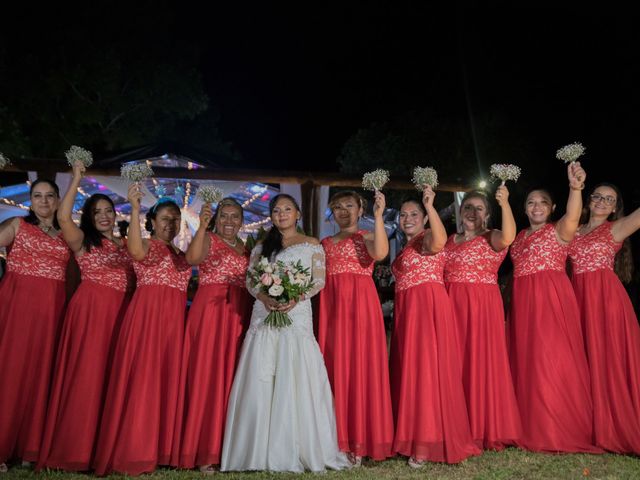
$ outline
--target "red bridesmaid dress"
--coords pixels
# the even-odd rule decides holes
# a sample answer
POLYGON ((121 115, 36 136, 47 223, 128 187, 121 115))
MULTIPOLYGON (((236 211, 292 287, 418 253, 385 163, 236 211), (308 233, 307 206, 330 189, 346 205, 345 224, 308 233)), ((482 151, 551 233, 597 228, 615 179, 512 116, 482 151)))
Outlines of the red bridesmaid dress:
POLYGON ((18 231, 9 249, 6 274, 0 283, 0 464, 14 458, 32 462, 38 460, 44 425, 52 370, 60 327, 64 315, 66 267, 71 253, 60 234, 54 239, 39 228, 20 219, 18 231))
POLYGON ((472 435, 479 448, 501 450, 507 445, 515 444, 522 432, 521 421, 512 381, 506 342, 504 307, 497 281, 497 272, 507 253, 507 249, 497 253, 489 244, 489 233, 456 245, 454 234, 449 238, 445 247, 447 262, 445 266, 444 278, 455 313, 454 334, 457 339, 462 368, 462 376, 472 435))
POLYGON ((110 360, 118 327, 124 315, 135 281, 132 262, 124 243, 122 247, 105 238, 100 247, 94 247, 77 257, 82 282, 69 303, 63 324, 54 373, 38 468, 48 467, 74 471, 85 471, 91 468, 97 432, 102 411, 110 360))
POLYGON ((521 231, 510 248, 514 266, 514 275, 511 306, 509 319, 511 366, 524 432, 518 444, 531 451, 600 453, 593 443, 592 417, 593 413, 590 382, 577 302, 565 269, 569 245, 558 242, 554 224, 548 224, 527 236, 528 229, 521 231))
POLYGON ((611 231, 612 223, 606 222, 587 234, 576 236, 569 249, 569 254, 573 269, 572 282, 580 310, 583 330, 591 376, 591 386, 593 394, 595 444, 611 452, 640 454, 640 326, 626 291, 614 271, 615 256, 623 245, 614 241, 611 231))
POLYGON ((391 455, 394 432, 390 393, 386 335, 380 303, 372 277, 374 261, 367 251, 364 238, 365 231, 359 231, 351 236, 336 242, 329 237, 321 241, 326 257, 326 286, 319 294, 316 336, 324 358, 335 399, 337 431, 339 448, 359 456, 368 456, 376 460, 383 460, 391 455))
POLYGON ((116 472, 132 475, 153 471, 157 465, 168 465, 171 457, 179 396, 180 366, 185 324, 186 292, 192 269, 186 261, 182 252, 178 254, 162 241, 150 239, 148 252, 143 260, 133 262, 137 280, 137 288, 125 315, 116 343, 94 462, 95 473, 99 475, 116 472))
POLYGON ((424 232, 412 240, 396 258, 392 265, 395 280, 394 331, 391 344, 391 390, 396 429, 393 450, 398 453, 421 460, 452 463, 457 463, 472 455, 477 455, 481 453, 474 443, 470 431, 461 376, 457 345, 454 336, 454 312, 443 283, 443 271, 446 258, 444 252, 433 255, 422 252, 424 232))
POLYGON ((239 353, 249 320, 253 301, 245 286, 246 273, 249 261, 249 252, 240 255, 217 235, 210 233, 210 246, 208 254, 199 266, 199 286, 189 312, 186 330, 182 364, 182 380, 185 398, 180 417, 184 427, 177 429, 181 433, 180 458, 174 463, 183 468, 219 464, 226 419, 226 410, 239 353))

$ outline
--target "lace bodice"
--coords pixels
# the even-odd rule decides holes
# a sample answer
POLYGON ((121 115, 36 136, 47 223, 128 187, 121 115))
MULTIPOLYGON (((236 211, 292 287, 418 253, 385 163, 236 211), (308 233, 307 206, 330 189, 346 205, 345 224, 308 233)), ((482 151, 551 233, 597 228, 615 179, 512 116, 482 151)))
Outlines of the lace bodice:
POLYGON ((396 280, 396 290, 398 291, 407 289, 422 284, 430 282, 443 284, 443 274, 446 257, 444 251, 434 254, 430 254, 423 251, 423 241, 425 233, 423 232, 410 241, 392 263, 392 268, 393 274, 396 280))
POLYGON ((445 246, 446 261, 444 273, 444 279, 448 284, 457 282, 464 283, 497 284, 498 270, 507 255, 507 249, 497 252, 491 247, 487 235, 480 235, 470 240, 455 244, 455 234, 450 236, 445 246))
POLYGON ((217 235, 213 233, 209 233, 210 241, 210 247, 206 257, 199 266, 199 285, 224 284, 234 285, 241 287, 245 286, 246 273, 249 262, 249 251, 242 255, 238 254, 236 250, 228 245, 217 235))
POLYGON ((7 260, 7 271, 20 274, 56 280, 65 281, 67 265, 71 252, 60 234, 54 239, 38 227, 20 219, 18 231, 9 249, 7 260))
POLYGON ((331 275, 343 273, 350 273, 371 276, 374 269, 374 261, 368 252, 365 244, 364 235, 368 232, 363 230, 355 233, 349 237, 336 242, 330 237, 324 238, 321 243, 326 256, 327 274, 331 275))
POLYGON ((111 241, 106 238, 102 240, 102 247, 93 247, 88 251, 77 257, 77 262, 79 266, 82 280, 88 280, 104 286, 112 288, 118 291, 132 291, 135 286, 135 276, 133 268, 133 261, 128 252, 126 246, 126 242, 123 242, 123 246, 119 247, 111 241))
POLYGON ((576 274, 595 271, 604 269, 613 271, 615 263, 615 256, 622 247, 622 242, 619 243, 614 240, 611 230, 613 222, 606 222, 584 235, 577 233, 570 245, 568 254, 571 260, 573 271, 576 274))
POLYGON ((145 286, 167 286, 186 292, 189 280, 191 276, 191 266, 187 263, 183 252, 177 253, 163 242, 159 240, 149 239, 149 251, 143 260, 133 262, 138 287, 145 286))
POLYGON ((514 278, 517 277, 538 273, 542 271, 553 271, 566 272, 566 262, 569 245, 560 243, 556 236, 555 225, 550 223, 527 236, 526 237, 527 229, 521 231, 517 236, 510 249, 510 252, 514 267, 514 278))

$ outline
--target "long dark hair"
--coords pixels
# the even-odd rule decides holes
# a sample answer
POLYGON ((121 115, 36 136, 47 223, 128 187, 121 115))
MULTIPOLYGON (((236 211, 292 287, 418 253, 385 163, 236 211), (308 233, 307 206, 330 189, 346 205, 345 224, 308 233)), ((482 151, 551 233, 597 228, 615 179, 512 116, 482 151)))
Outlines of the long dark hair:
MULTIPOLYGON (((283 249, 282 240, 282 235, 278 229, 274 225, 269 230, 263 242, 262 256, 271 259, 272 255, 275 255, 283 249)), ((282 193, 272 198, 269 204, 269 211, 272 216, 276 203, 281 199, 286 199, 292 202, 298 212, 300 212, 300 209, 295 199, 290 195, 282 193)))
MULTIPOLYGON (((59 199, 60 195, 59 188, 55 182, 49 179, 39 178, 34 181, 31 185, 30 190, 30 198, 32 197, 34 189, 38 184, 45 183, 51 186, 59 199)), ((30 224, 37 226, 40 222, 34 211, 29 207, 29 212, 27 216, 24 217, 24 221, 30 224)), ((57 220, 57 216, 54 211, 53 222, 53 226, 58 230, 61 228, 57 220)))
MULTIPOLYGON (((620 249, 615 258, 615 264, 614 268, 615 272, 623 283, 630 283, 633 277, 633 260, 630 239, 627 237, 623 242, 622 248, 620 249)), ((620 190, 616 185, 606 182, 602 182, 593 187, 588 198, 590 199, 590 195, 599 187, 606 187, 615 191, 616 195, 615 210, 608 216, 607 221, 616 221, 624 216, 624 202, 620 190)), ((580 224, 588 223, 590 217, 590 211, 588 207, 584 207, 580 224)))
POLYGON ((100 247, 104 238, 104 235, 98 231, 95 225, 95 217, 94 210, 99 200, 103 200, 107 201, 115 213, 115 205, 109 196, 99 193, 97 193, 90 196, 85 202, 82 208, 82 212, 80 222, 80 229, 84 232, 83 246, 88 253, 92 247, 100 247))
POLYGON ((242 221, 244 218, 244 210, 242 206, 238 201, 231 197, 225 197, 217 204, 216 209, 207 227, 207 230, 215 232, 215 224, 222 207, 231 206, 238 208, 241 214, 242 221))
POLYGON ((161 198, 152 206, 146 214, 145 229, 153 235, 154 233, 152 221, 156 218, 158 211, 165 208, 172 208, 180 214, 181 212, 180 208, 175 201, 168 198, 161 198))

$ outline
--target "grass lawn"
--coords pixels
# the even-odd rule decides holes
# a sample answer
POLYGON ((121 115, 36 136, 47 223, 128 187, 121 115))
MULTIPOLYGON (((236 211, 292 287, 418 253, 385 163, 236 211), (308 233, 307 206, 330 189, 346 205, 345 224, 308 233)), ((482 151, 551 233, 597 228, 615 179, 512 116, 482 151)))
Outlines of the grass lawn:
MULTIPOLYGON (((320 476, 327 479, 446 479, 456 480, 469 479, 591 479, 640 479, 640 458, 636 457, 609 454, 603 455, 587 455, 583 454, 563 455, 536 454, 513 449, 508 449, 502 452, 485 452, 482 456, 469 459, 458 465, 429 464, 417 471, 407 466, 405 459, 397 458, 381 462, 365 462, 361 468, 348 471, 330 472, 320 476)), ((229 473, 206 476, 196 471, 178 471, 166 469, 161 469, 152 474, 138 477, 142 479, 173 479, 177 480, 214 478, 234 480, 239 479, 256 480, 267 479, 318 478, 318 474, 308 473, 302 475, 259 472, 251 473, 229 473)), ((36 474, 28 467, 14 467, 6 474, 0 474, 0 479, 64 480, 79 479, 88 480, 95 477, 79 474, 69 474, 53 471, 36 474)), ((117 476, 107 478, 123 478, 117 476)))

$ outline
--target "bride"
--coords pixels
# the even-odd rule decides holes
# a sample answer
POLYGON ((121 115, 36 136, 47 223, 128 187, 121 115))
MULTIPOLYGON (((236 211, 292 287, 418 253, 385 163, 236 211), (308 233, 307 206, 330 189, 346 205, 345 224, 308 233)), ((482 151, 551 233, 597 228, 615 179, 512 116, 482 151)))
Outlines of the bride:
POLYGON ((350 465, 345 455, 338 450, 333 398, 322 355, 313 333, 311 303, 309 299, 323 288, 325 279, 324 252, 317 239, 298 233, 296 227, 300 214, 300 209, 291 195, 279 194, 270 201, 270 212, 273 225, 263 243, 257 245, 252 252, 250 266, 255 265, 263 255, 271 261, 295 262, 300 260, 304 267, 311 268, 314 284, 313 289, 297 303, 293 302, 283 305, 248 285, 249 290, 255 298, 250 327, 246 335, 229 399, 221 463, 221 471, 263 470, 301 472, 305 470, 318 471, 346 468, 350 465), (293 323, 289 326, 278 329, 263 324, 270 310, 287 312, 293 323))

